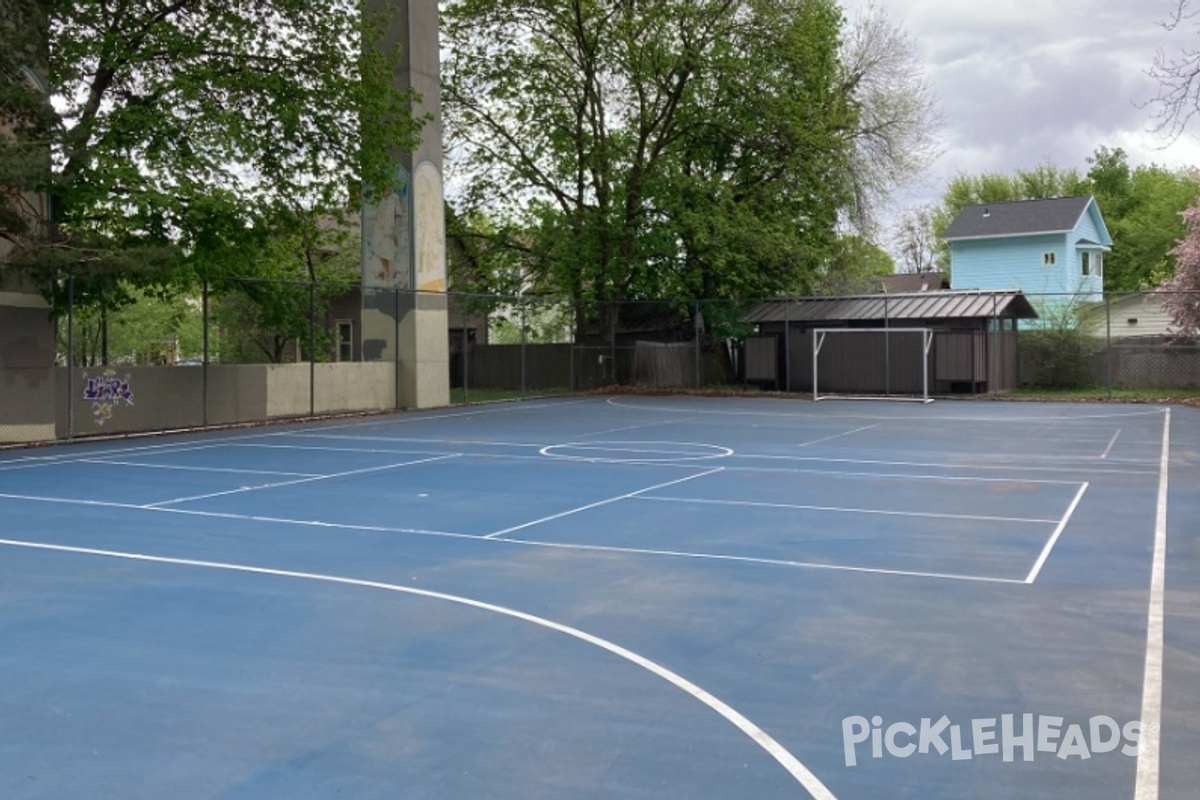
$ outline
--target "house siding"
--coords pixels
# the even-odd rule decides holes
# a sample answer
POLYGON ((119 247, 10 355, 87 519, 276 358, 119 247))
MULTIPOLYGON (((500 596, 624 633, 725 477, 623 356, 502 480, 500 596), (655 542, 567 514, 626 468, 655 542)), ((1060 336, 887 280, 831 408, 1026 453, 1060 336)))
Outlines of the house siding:
POLYGON ((1018 289, 1031 296, 1044 317, 1054 317, 1053 310, 1085 303, 1103 300, 1103 277, 1094 273, 1085 276, 1082 271, 1082 251, 1076 245, 1082 239, 1098 243, 1105 251, 1112 241, 1093 200, 1070 232, 1062 233, 954 240, 950 242, 952 289, 1018 289), (1053 253, 1055 264, 1048 266, 1044 263, 1045 253, 1053 253))
POLYGON ((1019 289, 1028 294, 1060 293, 1066 291, 1063 282, 1065 264, 1067 260, 1067 241, 1064 235, 1046 235, 995 239, 955 241, 950 243, 952 290, 998 290, 1019 289), (1055 253, 1055 266, 1043 266, 1043 255, 1048 252, 1055 253))
POLYGON ((1151 293, 1135 295, 1129 295, 1113 299, 1108 305, 1102 304, 1089 309, 1083 317, 1080 328, 1086 334, 1100 338, 1111 335, 1112 339, 1170 335, 1174 329, 1174 320, 1162 305, 1162 298, 1151 293))

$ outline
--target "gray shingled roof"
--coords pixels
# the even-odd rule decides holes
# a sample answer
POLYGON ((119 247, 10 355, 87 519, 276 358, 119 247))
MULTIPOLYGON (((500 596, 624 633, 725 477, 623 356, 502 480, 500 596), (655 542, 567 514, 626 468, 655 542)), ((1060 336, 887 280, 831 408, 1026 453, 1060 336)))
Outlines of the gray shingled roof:
POLYGON ((788 298, 766 301, 744 316, 743 321, 749 323, 778 322, 834 322, 853 321, 914 320, 984 319, 996 316, 1004 318, 1037 318, 1037 313, 1020 290, 1003 291, 938 291, 902 294, 883 294, 817 298, 788 298))
POLYGON ((1001 203, 971 205, 964 208, 948 227, 943 237, 946 241, 966 239, 1060 233, 1072 231, 1091 202, 1091 197, 1084 196, 1001 203))

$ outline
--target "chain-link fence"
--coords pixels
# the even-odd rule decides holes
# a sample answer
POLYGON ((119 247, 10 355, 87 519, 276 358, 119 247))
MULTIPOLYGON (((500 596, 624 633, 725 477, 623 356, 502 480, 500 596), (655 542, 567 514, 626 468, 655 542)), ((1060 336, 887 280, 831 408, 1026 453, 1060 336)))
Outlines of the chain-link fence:
POLYGON ((1200 343, 1180 334, 1180 320, 1200 308, 1200 295, 1146 292, 1093 297, 984 292, 747 300, 597 302, 556 297, 417 293, 340 283, 222 277, 187 291, 96 296, 65 282, 48 302, 34 292, 0 294, 0 442, 254 423, 277 419, 558 394, 621 386, 644 391, 731 387, 788 392, 922 395, 1089 392, 1094 396, 1200 396, 1200 343))

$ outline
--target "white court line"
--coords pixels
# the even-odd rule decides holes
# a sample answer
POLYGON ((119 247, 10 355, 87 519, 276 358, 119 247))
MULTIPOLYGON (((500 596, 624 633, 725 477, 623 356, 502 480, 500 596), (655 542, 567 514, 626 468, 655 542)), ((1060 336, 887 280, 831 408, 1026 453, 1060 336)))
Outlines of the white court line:
POLYGON ((320 477, 319 473, 308 473, 281 471, 240 469, 236 468, 160 464, 140 462, 124 461, 99 458, 95 459, 80 459, 78 463, 83 463, 135 467, 139 468, 222 473, 287 476, 296 477, 320 477))
POLYGON ((240 443, 227 446, 241 448, 291 450, 325 452, 336 452, 396 455, 402 454, 431 455, 445 454, 441 451, 386 448, 342 447, 299 445, 283 444, 247 443, 240 443))
MULTIPOLYGON (((482 540, 482 535, 414 528, 378 526, 295 519, 249 514, 242 514, 181 508, 153 507, 137 504, 83 499, 6 494, 0 493, 0 499, 66 505, 76 505, 136 511, 142 511, 238 521, 267 523, 377 533, 390 533, 476 540, 482 540)), ((495 540, 503 542, 508 540, 495 540)))
POLYGON ((1115 445, 1118 438, 1122 434, 1122 429, 1118 429, 1107 446, 1100 458, 1103 459, 1107 459, 1112 450, 1115 445))
MULTIPOLYGON (((894 415, 890 416, 862 413, 828 413, 797 411, 790 412, 709 410, 692 408, 666 408, 645 403, 636 403, 610 398, 605 402, 615 407, 663 413, 724 415, 733 416, 759 416, 793 418, 802 417, 840 418, 888 421, 909 421, 916 422, 929 421, 939 424, 946 422, 984 422, 1025 424, 1052 421, 1092 420, 1154 415, 1163 411, 1165 407, 1154 407, 1144 410, 1090 414, 1023 416, 959 416, 944 413, 946 405, 939 407, 937 415, 894 415)), ((780 401, 801 404, 811 402, 798 396, 795 400, 780 401)), ((904 409, 913 408, 910 404, 905 404, 904 409)), ((1005 405, 1021 406, 1020 402, 1005 405)), ((751 402, 761 402, 761 399, 751 399, 751 402)))
MULTIPOLYGON (((533 403, 523 401, 489 404, 488 408, 478 408, 467 411, 456 411, 437 413, 428 413, 420 411, 413 411, 385 414, 386 419, 374 418, 345 423, 324 425, 318 422, 312 423, 317 431, 327 431, 351 428, 364 428, 386 426, 396 424, 410 424, 427 421, 515 411, 535 411, 553 407, 595 402, 592 398, 533 403)), ((259 434, 261 436, 287 436, 292 435, 303 436, 310 435, 302 431, 285 430, 259 434)), ((304 419, 287 423, 294 425, 306 425, 304 419)))
POLYGON ((415 460, 310 477, 295 480, 270 483, 192 496, 178 498, 146 504, 142 508, 153 509, 175 504, 262 490, 293 486, 317 481, 335 479, 421 464, 458 457, 458 453, 415 460))
MULTIPOLYGON (((966 476, 923 473, 898 473, 798 468, 782 468, 729 466, 726 462, 724 470, 733 471, 881 478, 905 480, 998 483, 1006 484, 1063 485, 1078 486, 1078 481, 1073 480, 966 476)), ((682 457, 680 463, 665 461, 620 461, 612 459, 536 455, 498 454, 482 452, 464 453, 458 454, 464 457, 487 459, 539 460, 549 457, 565 461, 619 465, 625 462, 639 467, 649 463, 666 468, 695 469, 695 463, 684 463, 687 457, 696 460, 696 456, 682 457)), ((815 462, 830 461, 849 463, 892 465, 907 465, 949 469, 968 469, 972 467, 955 464, 911 464, 905 462, 858 461, 850 459, 824 459, 820 458, 747 453, 732 451, 726 456, 730 459, 815 462)), ((393 455, 403 453, 436 455, 438 451, 316 446, 282 444, 236 443, 227 446, 247 448, 288 449, 355 453, 376 453, 393 455)), ((543 445, 509 442, 482 442, 499 447, 566 447, 562 444, 543 445)), ((457 440, 450 442, 415 438, 407 441, 418 444, 474 444, 457 440)), ((1129 474, 1124 471, 1113 474, 1129 474)), ((1077 470, 1054 470, 1075 472, 1077 470)))
MULTIPOLYGON (((1058 486, 1062 485, 1077 486, 1079 482, 1075 480, 1041 479, 1006 477, 988 477, 953 475, 942 475, 926 473, 904 473, 834 470, 796 467, 792 468, 743 466, 729 466, 723 462, 724 470, 731 472, 751 472, 769 474, 788 474, 864 478, 877 478, 908 481, 931 482, 935 481, 994 483, 1008 485, 1058 486)), ((736 453, 730 459, 735 460, 740 458, 753 459, 759 456, 736 453)), ((777 457, 771 456, 764 456, 773 459, 777 457)), ((662 466, 673 466, 668 463, 662 466)))
POLYGON ((576 438, 582 438, 591 437, 632 430, 669 425, 678 424, 689 420, 683 419, 671 420, 618 427, 595 432, 585 433, 575 435, 576 438))
POLYGON ((461 596, 406 586, 325 574, 274 569, 241 564, 174 558, 119 551, 112 551, 0 539, 0 546, 59 552, 148 563, 217 570, 386 591, 443 601, 512 618, 563 634, 599 648, 639 667, 696 699, 733 725, 769 755, 793 777, 814 800, 837 800, 831 791, 789 751, 746 717, 723 701, 670 669, 613 642, 571 626, 515 609, 461 596))
POLYGON ((481 538, 494 539, 510 533, 599 507, 635 497, 644 493, 690 481, 722 471, 721 468, 714 468, 706 471, 682 478, 658 484, 639 490, 589 504, 573 509, 548 516, 515 526, 494 532, 481 538))
POLYGON ((865 567, 818 562, 810 562, 771 558, 660 549, 567 543, 519 539, 496 539, 492 541, 557 549, 589 551, 612 554, 644 555, 757 565, 857 573, 873 575, 922 578, 929 579, 1000 584, 1018 586, 1026 584, 1020 579, 950 573, 865 567))
POLYGON ((1088 487, 1090 483, 1084 482, 1080 486, 1075 496, 1047 542, 1025 580, 1025 584, 1033 584, 1046 561, 1076 509, 1088 487))
POLYGON ((952 463, 921 462, 821 457, 810 456, 754 455, 758 459, 828 463, 842 463, 887 466, 903 466, 954 470, 1044 472, 1058 472, 1077 473, 1085 469, 1094 474, 1133 475, 1157 474, 1150 470, 1109 469, 1097 470, 1094 464, 1085 464, 1078 467, 1064 467, 1036 466, 1027 464, 971 463, 966 462, 952 463))
POLYGON ((853 430, 801 443, 797 447, 804 447, 837 439, 877 427, 883 424, 882 422, 872 424, 860 427, 853 430))
POLYGON ((703 552, 556 542, 528 539, 504 538, 488 538, 482 535, 412 528, 360 525, 188 509, 149 507, 130 503, 21 495, 0 494, 0 499, 70 505, 76 505, 183 515, 218 519, 377 533, 384 533, 493 542, 499 544, 610 554, 690 559, 761 566, 808 569, 892 576, 1013 585, 1027 585, 1023 579, 867 567, 703 552))
POLYGON ((1158 800, 1160 785, 1160 761, 1162 712, 1165 605, 1165 566, 1167 533, 1168 477, 1170 454, 1170 408, 1164 418, 1151 578, 1149 606, 1147 620, 1147 642, 1141 715, 1142 737, 1139 745, 1135 787, 1135 800, 1158 800))
POLYGON ((92 458, 114 455, 125 455, 133 453, 168 454, 178 452, 187 452, 224 447, 224 442, 209 443, 193 445, 179 443, 152 445, 112 449, 90 450, 83 452, 55 454, 25 458, 20 463, 12 462, 0 462, 0 472, 31 468, 52 466, 82 462, 92 458))
POLYGON ((1013 523, 1054 524, 1060 521, 1055 519, 970 515, 933 512, 911 512, 905 511, 779 503, 687 498, 639 496, 633 499, 645 501, 668 502, 785 509, 794 510, 804 510, 839 513, 848 513, 957 520, 1013 523))
MULTIPOLYGON (((575 460, 572 456, 556 454, 555 450, 576 451, 589 451, 634 454, 634 459, 615 459, 619 461, 664 460, 671 459, 638 459, 638 455, 655 456, 670 456, 680 461, 722 458, 732 455, 734 451, 728 447, 706 443, 688 442, 648 441, 643 442, 631 441, 617 441, 615 442, 598 442, 594 444, 586 444, 575 442, 564 442, 544 446, 538 451, 541 455, 556 459, 575 460), (652 449, 648 445, 665 445, 675 449, 652 449), (642 447, 627 447, 622 445, 646 445, 642 447), (679 448, 693 447, 698 449, 691 451, 679 448)), ((598 459, 580 458, 576 460, 592 461, 596 460, 607 461, 611 459, 598 459)))
MULTIPOLYGON (((231 435, 220 435, 201 443, 169 442, 111 449, 90 449, 85 453, 68 452, 34 456, 23 456, 18 459, 0 460, 0 471, 45 466, 61 463, 70 463, 89 458, 149 451, 168 452, 186 452, 232 445, 236 446, 248 439, 311 435, 294 429, 300 426, 313 426, 318 432, 349 428, 364 428, 517 410, 534 410, 596 401, 590 398, 537 403, 498 403, 485 409, 437 414, 425 414, 418 412, 390 413, 385 420, 378 417, 339 424, 324 425, 319 421, 291 420, 272 420, 290 430, 264 430, 259 427, 240 429, 231 435)), ((119 435, 109 437, 55 442, 55 448, 84 448, 126 438, 136 437, 119 435)), ((213 430, 197 429, 157 432, 145 435, 159 437, 171 437, 181 435, 206 436, 213 435, 213 430)), ((381 437, 362 437, 379 441, 381 437)), ((528 445, 535 448, 542 445, 528 445)))
POLYGON ((470 440, 454 438, 446 439, 436 439, 409 437, 332 435, 318 434, 304 434, 299 438, 308 439, 322 439, 348 441, 386 442, 428 444, 467 444, 502 447, 533 448, 538 448, 546 446, 542 443, 500 442, 489 440, 470 440))

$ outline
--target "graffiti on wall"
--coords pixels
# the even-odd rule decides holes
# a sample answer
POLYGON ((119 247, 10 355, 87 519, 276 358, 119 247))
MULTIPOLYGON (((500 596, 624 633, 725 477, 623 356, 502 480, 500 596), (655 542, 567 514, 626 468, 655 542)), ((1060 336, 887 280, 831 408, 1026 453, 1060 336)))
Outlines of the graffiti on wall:
POLYGON ((84 375, 84 400, 92 404, 94 421, 100 427, 113 416, 114 409, 122 405, 134 406, 134 395, 130 382, 130 375, 119 376, 112 368, 105 370, 102 374, 95 376, 84 375))

